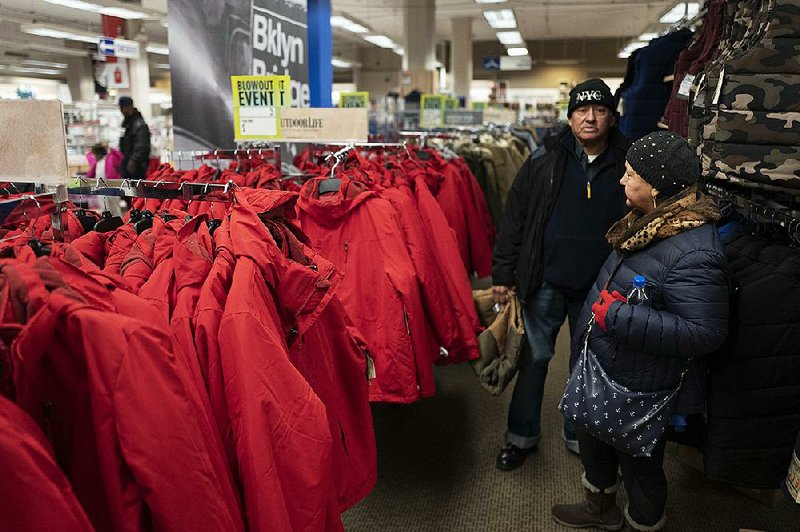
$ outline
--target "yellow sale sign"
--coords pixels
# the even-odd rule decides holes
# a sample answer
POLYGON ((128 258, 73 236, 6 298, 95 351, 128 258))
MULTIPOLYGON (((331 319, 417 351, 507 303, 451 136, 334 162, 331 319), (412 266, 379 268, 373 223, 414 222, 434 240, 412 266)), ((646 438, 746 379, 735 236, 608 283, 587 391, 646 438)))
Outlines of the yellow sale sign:
POLYGON ((235 140, 262 140, 277 139, 281 138, 280 109, 291 106, 291 97, 290 76, 282 75, 273 76, 231 76, 231 80, 233 95, 235 140))

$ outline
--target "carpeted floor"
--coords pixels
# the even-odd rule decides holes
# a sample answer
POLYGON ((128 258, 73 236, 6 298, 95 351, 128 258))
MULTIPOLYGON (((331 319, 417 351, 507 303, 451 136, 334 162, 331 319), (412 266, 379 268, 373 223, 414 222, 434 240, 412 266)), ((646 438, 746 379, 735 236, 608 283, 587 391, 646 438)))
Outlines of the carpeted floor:
MULTIPOLYGON (((553 503, 574 501, 581 497, 579 477, 581 470, 579 459, 566 451, 560 438, 561 417, 556 408, 566 378, 567 336, 562 330, 556 356, 551 363, 543 415, 543 439, 538 451, 529 457, 521 468, 512 472, 501 472, 494 467, 495 456, 502 445, 511 386, 502 397, 493 397, 481 390, 469 365, 437 369, 438 396, 413 405, 373 405, 378 451, 378 483, 372 494, 343 516, 346 529, 353 532, 428 531, 569 531, 552 522, 549 511, 553 503)), ((737 531, 744 528, 773 532, 800 532, 800 505, 793 505, 784 500, 774 507, 767 506, 725 485, 708 481, 698 472, 679 461, 669 449, 666 465, 670 489, 668 531, 737 531)))

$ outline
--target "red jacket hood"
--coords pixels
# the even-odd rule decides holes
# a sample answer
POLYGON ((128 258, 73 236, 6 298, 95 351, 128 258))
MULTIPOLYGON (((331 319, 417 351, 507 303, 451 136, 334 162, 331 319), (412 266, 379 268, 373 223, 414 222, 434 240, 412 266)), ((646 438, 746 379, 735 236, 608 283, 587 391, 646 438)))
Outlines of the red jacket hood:
POLYGON ((368 186, 351 178, 346 172, 337 176, 341 181, 340 187, 337 193, 323 196, 319 196, 319 184, 329 178, 325 177, 316 178, 309 181, 303 186, 297 204, 298 208, 306 212, 319 224, 328 227, 334 227, 340 225, 345 218, 367 200, 375 196, 374 192, 369 191, 368 186))
POLYGON ((283 317, 282 321, 288 328, 287 333, 302 335, 316 320, 324 308, 329 303, 335 289, 341 281, 341 275, 333 265, 318 255, 306 258, 307 266, 297 267, 297 263, 288 259, 277 245, 271 233, 259 216, 265 212, 278 213, 293 206, 297 197, 295 193, 267 190, 257 190, 245 192, 239 191, 236 195, 236 202, 230 210, 230 237, 233 253, 237 258, 248 257, 259 267, 267 285, 277 292, 276 302, 283 317), (273 210, 261 210, 271 206, 273 210))

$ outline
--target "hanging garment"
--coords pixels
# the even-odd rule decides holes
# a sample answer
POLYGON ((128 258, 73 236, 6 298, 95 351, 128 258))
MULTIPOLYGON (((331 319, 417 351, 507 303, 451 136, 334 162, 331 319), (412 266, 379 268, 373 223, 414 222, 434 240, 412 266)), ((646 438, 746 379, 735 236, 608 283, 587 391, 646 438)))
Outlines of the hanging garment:
POLYGON ((57 530, 67 532, 85 532, 94 530, 76 498, 69 483, 53 458, 51 449, 40 429, 28 415, 6 399, 0 396, 0 461, 3 465, 3 473, 0 477, 0 520, 4 529, 20 532, 36 532, 48 530, 57 530))
POLYGON ((691 37, 693 32, 686 30, 680 30, 652 40, 648 46, 639 50, 631 59, 634 64, 634 79, 630 87, 623 91, 621 95, 624 101, 624 113, 619 120, 619 129, 628 139, 636 140, 658 129, 657 125, 663 114, 670 96, 671 85, 664 82, 664 77, 673 73, 676 59, 691 37))
POLYGON ((320 178, 306 182, 297 205, 300 224, 313 243, 314 249, 334 263, 344 274, 340 297, 354 323, 364 335, 375 357, 376 379, 371 382, 370 401, 409 403, 434 394, 435 388, 431 361, 438 357, 439 347, 422 304, 418 276, 408 251, 397 214, 391 204, 344 174, 340 174, 341 184, 337 194, 325 196, 319 195, 320 178))
POLYGON ((224 479, 217 475, 207 452, 185 383, 170 351, 169 340, 163 333, 135 319, 120 315, 109 318, 115 311, 109 304, 104 308, 85 304, 74 290, 49 277, 48 293, 35 271, 18 261, 4 263, 2 270, 7 282, 15 286, 14 295, 28 296, 26 323, 12 344, 13 368, 17 403, 37 421, 54 446, 57 461, 67 471, 74 490, 95 527, 101 530, 138 530, 143 526, 166 530, 206 529, 221 530, 243 530, 237 508, 232 508, 225 496, 224 479))
POLYGON ((709 363, 708 426, 704 451, 706 476, 754 488, 777 489, 785 477, 800 424, 800 356, 796 350, 800 338, 800 311, 796 302, 800 294, 800 254, 798 250, 761 236, 748 234, 740 237, 726 246, 734 290, 731 308, 731 334, 727 343, 709 363))
MULTIPOLYGON (((287 216, 294 217, 294 194, 291 200, 276 207, 273 198, 283 199, 286 194, 261 191, 247 192, 247 200, 263 220, 281 253, 273 255, 274 267, 279 270, 273 290, 278 302, 296 301, 313 286, 309 301, 296 311, 286 312, 292 305, 281 308, 285 328, 289 316, 289 358, 325 406, 333 445, 332 474, 336 487, 339 509, 344 511, 363 499, 374 487, 377 475, 376 450, 372 420, 368 399, 368 379, 371 363, 366 342, 353 325, 338 297, 342 276, 333 265, 306 245, 305 237, 291 223, 287 216)), ((265 238, 260 226, 252 238, 265 238)))
MULTIPOLYGON (((332 442, 325 407, 290 360, 281 318, 281 311, 299 316, 313 312, 319 303, 319 286, 309 285, 294 293, 291 300, 276 302, 270 294, 277 287, 280 273, 270 251, 268 231, 241 194, 237 194, 237 201, 231 209, 229 238, 235 259, 230 288, 219 327, 219 363, 228 409, 228 424, 233 432, 238 474, 243 487, 246 517, 251 530, 343 530, 332 473, 332 442), (252 238, 260 233, 262 238, 252 238)), ((293 197, 290 193, 280 193, 282 198, 293 197)))

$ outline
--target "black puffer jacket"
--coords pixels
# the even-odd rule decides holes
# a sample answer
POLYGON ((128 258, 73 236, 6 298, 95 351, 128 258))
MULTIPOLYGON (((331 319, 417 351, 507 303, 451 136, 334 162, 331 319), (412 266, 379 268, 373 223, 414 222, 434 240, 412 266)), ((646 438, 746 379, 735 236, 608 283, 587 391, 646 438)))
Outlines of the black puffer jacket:
MULTIPOLYGON (((617 301, 612 303, 606 316, 606 332, 595 324, 591 332, 590 347, 604 368, 616 381, 632 390, 648 392, 676 388, 689 358, 704 356, 719 348, 726 339, 728 328, 728 299, 727 262, 714 225, 709 223, 654 243, 644 249, 623 255, 614 250, 604 265, 585 303, 578 326, 589 323, 592 303, 596 302, 609 277, 616 270, 608 290, 628 294, 636 274, 646 277, 650 300, 646 304, 634 306, 617 301)), ((582 346, 583 334, 574 336, 571 365, 575 362, 582 346)), ((694 388, 683 386, 682 393, 697 393, 694 388)))

